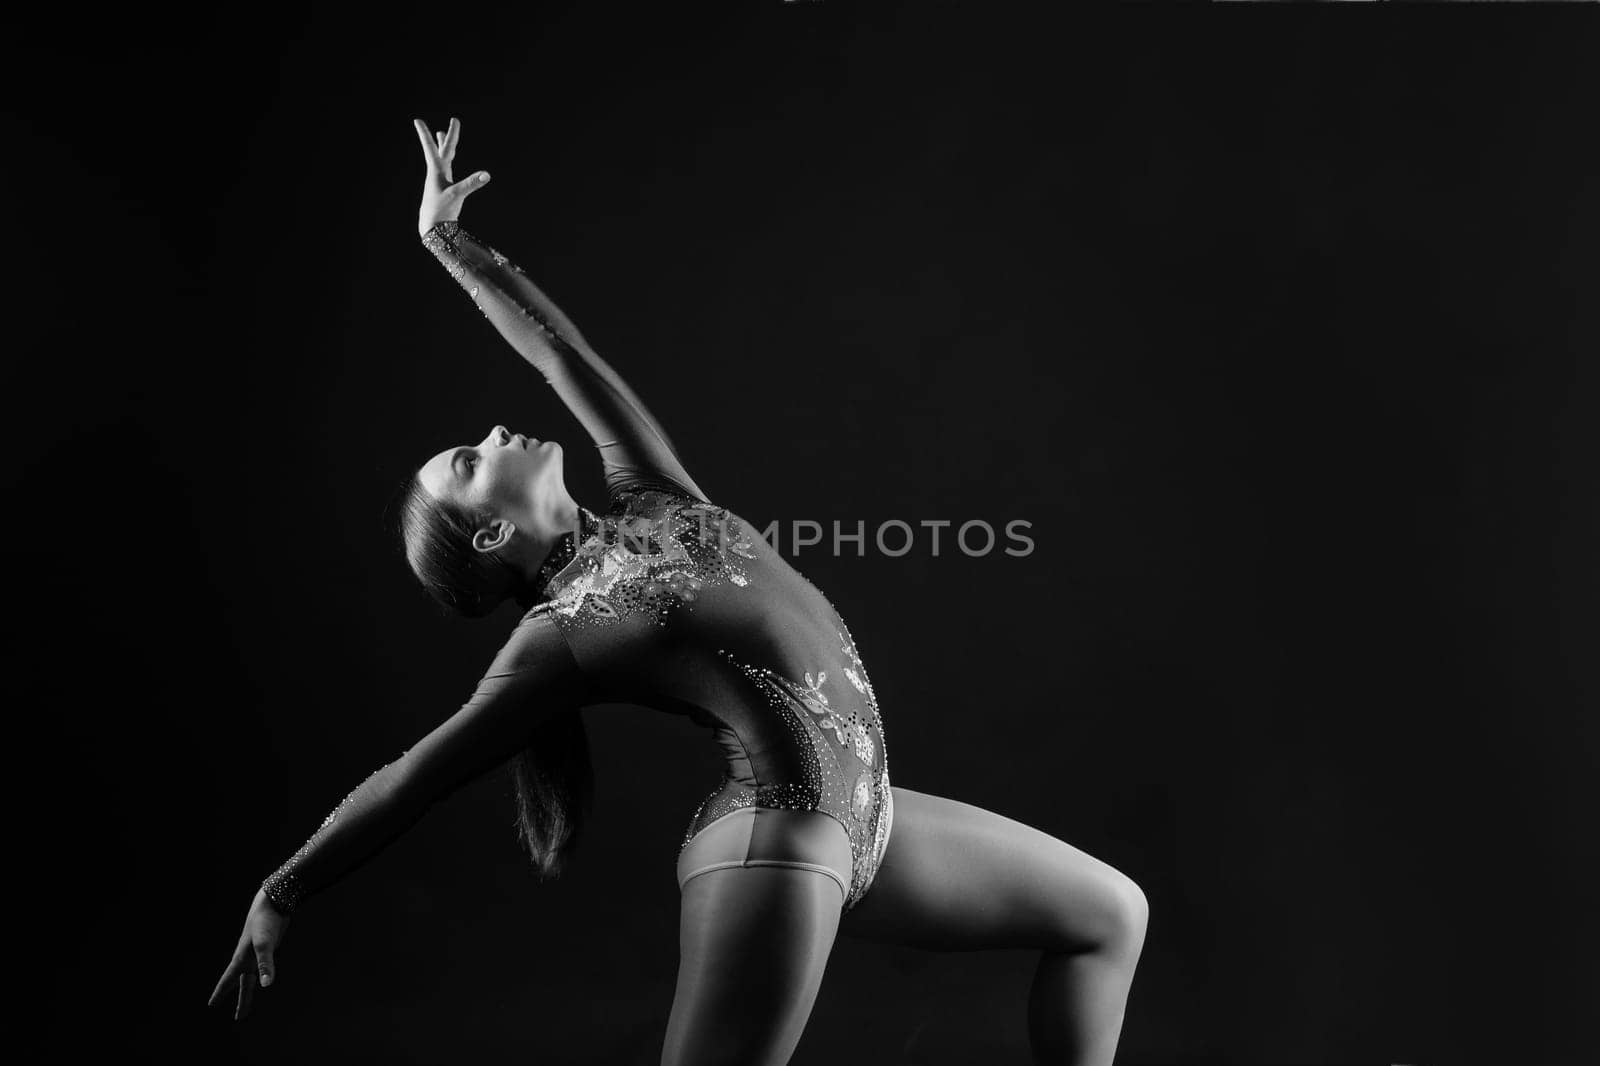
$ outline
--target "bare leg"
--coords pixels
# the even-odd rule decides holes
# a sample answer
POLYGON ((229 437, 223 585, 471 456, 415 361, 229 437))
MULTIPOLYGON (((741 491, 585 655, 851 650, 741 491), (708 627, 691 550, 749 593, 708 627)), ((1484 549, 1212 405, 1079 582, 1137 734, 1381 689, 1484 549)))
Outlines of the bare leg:
POLYGON ((680 957, 677 985, 662 1057, 662 1066, 780 1066, 788 1062, 810 1015, 838 927, 843 896, 836 881, 820 872, 783 867, 736 867, 700 874, 684 883, 681 906, 680 957))
POLYGON ((894 787, 895 816, 889 845, 874 883, 860 903, 842 919, 841 931, 849 936, 935 950, 1036 949, 1043 952, 1030 991, 1028 1010, 1030 1038, 1037 1063, 1108 1066, 1114 1057, 1133 974, 1144 940, 1149 907, 1139 886, 1114 868, 1043 832, 969 804, 894 787))

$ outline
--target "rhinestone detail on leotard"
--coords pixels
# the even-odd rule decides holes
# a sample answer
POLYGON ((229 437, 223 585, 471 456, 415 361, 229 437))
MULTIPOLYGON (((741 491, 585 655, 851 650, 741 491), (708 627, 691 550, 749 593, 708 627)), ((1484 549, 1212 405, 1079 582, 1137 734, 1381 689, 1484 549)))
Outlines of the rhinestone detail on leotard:
MULTIPOLYGON (((800 778, 738 786, 726 775, 693 815, 679 849, 686 847, 698 830, 716 818, 748 806, 825 812, 843 824, 850 841, 854 867, 845 909, 852 907, 871 883, 886 844, 889 779, 881 716, 864 666, 846 627, 835 633, 845 664, 831 663, 802 671, 798 680, 720 649, 718 655, 748 679, 789 735, 799 759, 800 778)), ((576 546, 572 561, 549 581, 550 600, 534 610, 548 611, 570 636, 580 639, 584 629, 619 625, 637 617, 665 625, 677 610, 692 610, 706 589, 726 584, 750 588, 750 577, 742 561, 760 557, 748 526, 725 509, 664 490, 640 489, 623 495, 597 531, 576 546)))
MULTIPOLYGON (((633 482, 615 492, 600 535, 587 526, 558 546, 536 584, 541 601, 528 612, 549 615, 567 638, 580 664, 595 663, 597 683, 610 684, 613 665, 624 678, 638 664, 630 694, 652 706, 656 695, 669 697, 662 708, 694 707, 697 722, 713 727, 730 753, 730 773, 694 814, 689 833, 716 817, 751 805, 825 812, 845 826, 854 858, 847 910, 869 886, 886 847, 893 812, 885 740, 876 700, 853 642, 831 601, 823 613, 809 597, 821 591, 780 561, 736 516, 685 491, 659 491, 663 470, 628 468, 605 450, 618 444, 591 434, 608 463, 608 484, 633 482), (720 657, 752 686, 744 700, 730 695, 740 684, 720 669, 694 680, 712 649, 723 643, 741 649, 742 662, 724 648, 720 657), (681 693, 672 692, 672 657, 681 653, 689 667, 681 693), (774 614, 725 586, 773 598, 774 614), (722 543, 708 543, 704 533, 711 522, 722 532, 722 543), (832 634, 817 626, 838 626, 839 645, 828 647, 832 634)), ((517 264, 450 220, 433 226, 422 240, 474 303, 503 332, 535 332, 560 355, 571 356, 578 340, 564 321, 560 330, 516 286, 517 264)))
MULTIPOLYGON (((422 243, 440 262, 469 296, 483 315, 489 317, 488 309, 478 301, 481 286, 470 283, 459 244, 462 228, 457 220, 437 222, 422 238, 422 243)), ((565 346, 571 343, 542 315, 521 301, 514 301, 524 317, 546 335, 546 339, 565 346)), ((502 254, 491 247, 484 245, 496 264, 526 276, 523 271, 502 254)))
POLYGON ((724 509, 659 490, 649 489, 628 493, 623 513, 602 519, 601 527, 578 544, 571 561, 548 581, 549 600, 534 609, 551 612, 566 629, 616 624, 642 614, 664 626, 675 609, 691 607, 705 587, 729 583, 746 588, 750 581, 739 560, 755 558, 752 535, 743 522, 724 509))
POLYGON ((304 894, 304 888, 297 874, 297 870, 306 856, 321 839, 327 829, 334 824, 359 790, 358 785, 323 819, 317 830, 300 848, 262 883, 261 890, 281 913, 290 914, 295 910, 304 894))
POLYGON ((803 783, 763 785, 726 794, 726 780, 697 810, 679 850, 686 848, 698 830, 719 816, 747 806, 823 811, 842 823, 850 841, 853 870, 844 909, 851 909, 871 885, 886 848, 892 804, 881 720, 861 663, 846 632, 839 636, 854 666, 858 693, 867 697, 867 708, 844 712, 833 705, 823 689, 828 673, 805 671, 800 682, 768 668, 744 663, 722 648, 718 653, 755 685, 796 736, 799 750, 808 754, 803 783), (797 798, 799 803, 774 801, 778 795, 797 798))

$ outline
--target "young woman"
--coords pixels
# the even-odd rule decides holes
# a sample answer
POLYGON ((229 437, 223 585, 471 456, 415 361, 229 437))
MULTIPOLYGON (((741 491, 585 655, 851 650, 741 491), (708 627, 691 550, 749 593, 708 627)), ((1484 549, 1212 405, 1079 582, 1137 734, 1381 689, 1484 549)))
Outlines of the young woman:
POLYGON ((837 933, 940 951, 1021 948, 1040 952, 1028 1003, 1029 1037, 1039 1063, 1111 1063, 1147 921, 1146 898, 1127 876, 1041 831, 967 804, 890 785, 883 719, 851 633, 828 600, 742 521, 703 493, 651 413, 570 322, 513 263, 459 226, 460 207, 490 176, 451 177, 461 127, 454 118, 443 135, 415 122, 428 168, 418 223, 422 240, 512 346, 537 368, 590 434, 603 462, 608 501, 598 513, 575 503, 564 485, 562 446, 494 428, 480 441, 439 452, 416 472, 403 507, 402 530, 410 566, 432 594, 459 612, 479 617, 511 597, 527 610, 463 708, 348 795, 304 846, 261 885, 211 1003, 236 987, 236 1018, 277 978, 274 957, 297 905, 378 851, 434 803, 496 765, 514 763, 523 838, 543 876, 555 875, 574 848, 589 794, 590 771, 580 709, 592 703, 629 702, 687 716, 712 731, 728 756, 727 774, 690 820, 676 866, 681 893, 680 966, 661 1060, 666 1066, 786 1063, 804 1028, 837 933))

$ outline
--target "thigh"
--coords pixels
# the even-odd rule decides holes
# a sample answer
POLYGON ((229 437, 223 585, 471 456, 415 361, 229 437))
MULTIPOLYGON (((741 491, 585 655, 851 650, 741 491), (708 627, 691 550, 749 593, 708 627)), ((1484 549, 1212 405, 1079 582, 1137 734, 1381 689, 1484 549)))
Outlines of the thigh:
POLYGON ((841 903, 841 891, 832 877, 816 870, 782 866, 747 866, 711 870, 691 878, 682 886, 679 971, 662 1060, 663 1066, 713 1066, 724 1063, 746 1066, 777 1066, 788 1061, 810 1015, 838 927, 841 903))
POLYGON ((1029 948, 1066 951, 1091 949, 1120 936, 1145 903, 1137 884, 1113 867, 1058 839, 1022 823, 966 803, 895 787, 893 830, 876 878, 859 903, 845 916, 840 930, 848 936, 938 950, 1029 948))

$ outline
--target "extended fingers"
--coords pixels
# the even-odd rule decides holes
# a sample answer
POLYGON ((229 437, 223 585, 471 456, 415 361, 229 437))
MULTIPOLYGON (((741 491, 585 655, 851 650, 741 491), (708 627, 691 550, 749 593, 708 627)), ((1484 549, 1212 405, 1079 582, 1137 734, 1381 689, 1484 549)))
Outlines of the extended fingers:
POLYGON ((208 1007, 213 1007, 223 995, 224 991, 233 981, 236 975, 238 963, 237 959, 230 963, 219 980, 208 1000, 208 1007))
POLYGON ((253 971, 247 970, 240 974, 238 979, 239 995, 235 1012, 235 1020, 239 1020, 247 1016, 252 1005, 256 984, 256 977, 253 971))
POLYGON ((431 172, 439 166, 439 147, 432 132, 423 120, 419 118, 413 120, 415 129, 421 142, 427 164, 431 172))
POLYGON ((208 1001, 208 1007, 213 1006, 220 999, 224 992, 234 981, 250 952, 250 943, 247 936, 241 936, 232 959, 222 975, 208 1001))
POLYGON ((448 193, 462 199, 481 188, 489 182, 491 176, 485 171, 480 171, 449 187, 448 193))
POLYGON ((459 142, 460 128, 459 120, 453 117, 449 121, 446 131, 434 133, 420 117, 412 121, 431 165, 435 163, 448 163, 453 156, 459 142))

